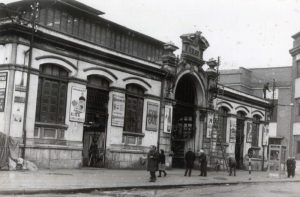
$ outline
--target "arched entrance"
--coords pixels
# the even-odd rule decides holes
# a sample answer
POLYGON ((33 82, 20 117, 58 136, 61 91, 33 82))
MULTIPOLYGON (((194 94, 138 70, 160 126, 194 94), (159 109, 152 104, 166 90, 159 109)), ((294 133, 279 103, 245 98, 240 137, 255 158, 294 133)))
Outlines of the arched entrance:
POLYGON ((95 75, 90 75, 88 78, 87 91, 86 114, 84 127, 83 138, 83 166, 104 167, 105 144, 106 132, 108 111, 107 107, 109 96, 109 81, 102 77, 95 75))
POLYGON ((194 139, 196 127, 195 121, 196 117, 195 108, 197 97, 196 87, 192 77, 187 74, 180 79, 176 88, 175 96, 176 104, 174 108, 173 116, 172 147, 171 147, 174 154, 172 166, 176 168, 180 168, 184 167, 184 153, 188 147, 195 148, 195 141, 194 139))

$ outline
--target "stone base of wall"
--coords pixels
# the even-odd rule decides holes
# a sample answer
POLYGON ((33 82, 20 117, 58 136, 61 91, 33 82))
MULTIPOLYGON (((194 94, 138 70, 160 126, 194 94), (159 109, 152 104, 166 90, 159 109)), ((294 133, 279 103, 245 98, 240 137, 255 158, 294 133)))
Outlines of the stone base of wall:
POLYGON ((106 154, 106 162, 105 166, 108 168, 119 168, 138 169, 146 169, 147 155, 149 148, 147 147, 139 146, 119 145, 113 145, 107 149, 106 154))
POLYGON ((30 147, 26 147, 25 159, 26 159, 33 162, 40 168, 54 169, 65 168, 77 168, 81 167, 82 157, 82 149, 80 148, 63 147, 53 146, 32 146, 30 147))

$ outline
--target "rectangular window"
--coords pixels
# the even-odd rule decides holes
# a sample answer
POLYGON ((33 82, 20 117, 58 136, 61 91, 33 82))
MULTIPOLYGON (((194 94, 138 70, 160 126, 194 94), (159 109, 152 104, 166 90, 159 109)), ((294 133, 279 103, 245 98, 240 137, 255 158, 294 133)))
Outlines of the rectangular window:
MULTIPOLYGON (((73 21, 73 29, 72 34, 76 36, 80 35, 79 34, 79 19, 78 18, 74 18, 73 21)), ((72 20, 73 19, 69 16, 68 20, 72 20)), ((69 25, 72 25, 70 24, 69 23, 68 21, 68 24, 69 25)), ((68 26, 68 30, 71 30, 69 28, 68 26)))
POLYGON ((39 13, 39 22, 41 25, 45 25, 47 10, 45 9, 41 9, 39 13))
POLYGON ((297 141, 297 153, 300 154, 300 141, 297 141))
POLYGON ((138 133, 142 133, 142 127, 143 109, 143 99, 141 98, 131 96, 127 96, 126 98, 125 115, 125 131, 138 133))
POLYGON ((60 10, 57 10, 56 8, 54 18, 54 29, 59 30, 60 30, 61 19, 60 16, 61 18, 61 14, 60 10))
POLYGON ((78 35, 81 39, 82 38, 84 37, 85 29, 85 22, 83 18, 80 18, 79 21, 79 31, 78 35))
POLYGON ((68 16, 66 12, 62 12, 61 15, 61 31, 67 33, 67 20, 68 16))
POLYGON ((120 51, 120 45, 121 43, 120 38, 120 34, 117 33, 116 36, 116 50, 120 51))
POLYGON ((51 27, 53 27, 54 15, 54 10, 52 9, 48 9, 47 16, 47 21, 46 26, 51 27))
POLYGON ((300 61, 297 61, 296 66, 297 64, 297 69, 296 67, 297 71, 296 70, 297 73, 297 78, 300 77, 300 61))
POLYGON ((94 23, 93 23, 91 25, 91 35, 89 39, 90 41, 94 43, 95 41, 96 26, 94 23))
POLYGON ((85 39, 88 40, 90 40, 91 32, 91 25, 90 21, 86 21, 85 24, 85 32, 84 36, 85 34, 85 39))
POLYGON ((101 42, 101 35, 100 31, 101 33, 100 29, 100 25, 97 25, 96 28, 96 32, 95 39, 97 40, 95 40, 97 44, 100 44, 101 42))

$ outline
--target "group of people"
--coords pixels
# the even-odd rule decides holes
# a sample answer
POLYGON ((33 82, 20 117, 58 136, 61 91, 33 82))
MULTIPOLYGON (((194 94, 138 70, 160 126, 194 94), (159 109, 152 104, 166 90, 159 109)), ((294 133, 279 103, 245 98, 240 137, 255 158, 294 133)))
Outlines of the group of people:
POLYGON ((166 166, 165 165, 165 157, 164 150, 161 149, 159 153, 157 151, 155 146, 151 146, 147 156, 147 169, 150 173, 150 182, 155 182, 156 180, 156 172, 158 169, 159 173, 158 177, 160 177, 162 176, 162 172, 163 173, 165 177, 167 174, 165 170, 166 166))
POLYGON ((296 162, 295 157, 289 157, 286 162, 287 170, 288 178, 292 177, 290 176, 294 177, 295 176, 296 162))
MULTIPOLYGON (((186 168, 184 176, 191 176, 191 173, 194 166, 194 162, 196 159, 196 154, 191 150, 193 149, 189 148, 185 155, 185 160, 186 168)), ((204 151, 202 150, 200 150, 199 158, 200 170, 200 175, 198 176, 207 176, 207 157, 204 151)))

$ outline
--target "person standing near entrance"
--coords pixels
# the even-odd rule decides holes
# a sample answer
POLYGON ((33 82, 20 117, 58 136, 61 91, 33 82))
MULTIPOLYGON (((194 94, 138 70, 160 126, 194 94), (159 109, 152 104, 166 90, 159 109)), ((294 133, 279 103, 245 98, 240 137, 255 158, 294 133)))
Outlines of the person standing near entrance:
POLYGON ((200 172, 201 172, 199 176, 207 176, 207 158, 205 153, 201 148, 200 153, 199 159, 200 165, 200 172))
POLYGON ((158 163, 159 161, 159 167, 158 165, 159 169, 159 176, 157 177, 161 177, 161 173, 163 172, 165 177, 167 174, 165 170, 166 166, 165 168, 165 156, 164 151, 162 148, 160 151, 159 158, 158 163))
POLYGON ((157 151, 156 152, 156 147, 152 145, 150 148, 150 149, 147 156, 147 169, 150 173, 150 182, 154 182, 156 181, 156 177, 155 173, 158 169, 158 156, 159 158, 157 151))
POLYGON ((98 146, 97 142, 98 140, 97 136, 93 136, 92 141, 92 143, 89 149, 89 162, 88 166, 90 166, 95 167, 97 164, 97 160, 99 155, 98 152, 98 146))
POLYGON ((235 175, 236 177, 236 161, 234 157, 229 157, 228 162, 230 171, 229 172, 229 176, 231 176, 232 174, 232 170, 233 172, 234 177, 235 175))
POLYGON ((191 173, 194 165, 195 157, 196 159, 195 153, 190 149, 192 148, 189 148, 187 153, 185 154, 185 158, 186 168, 184 176, 187 176, 187 173, 190 177, 191 175, 191 173))

